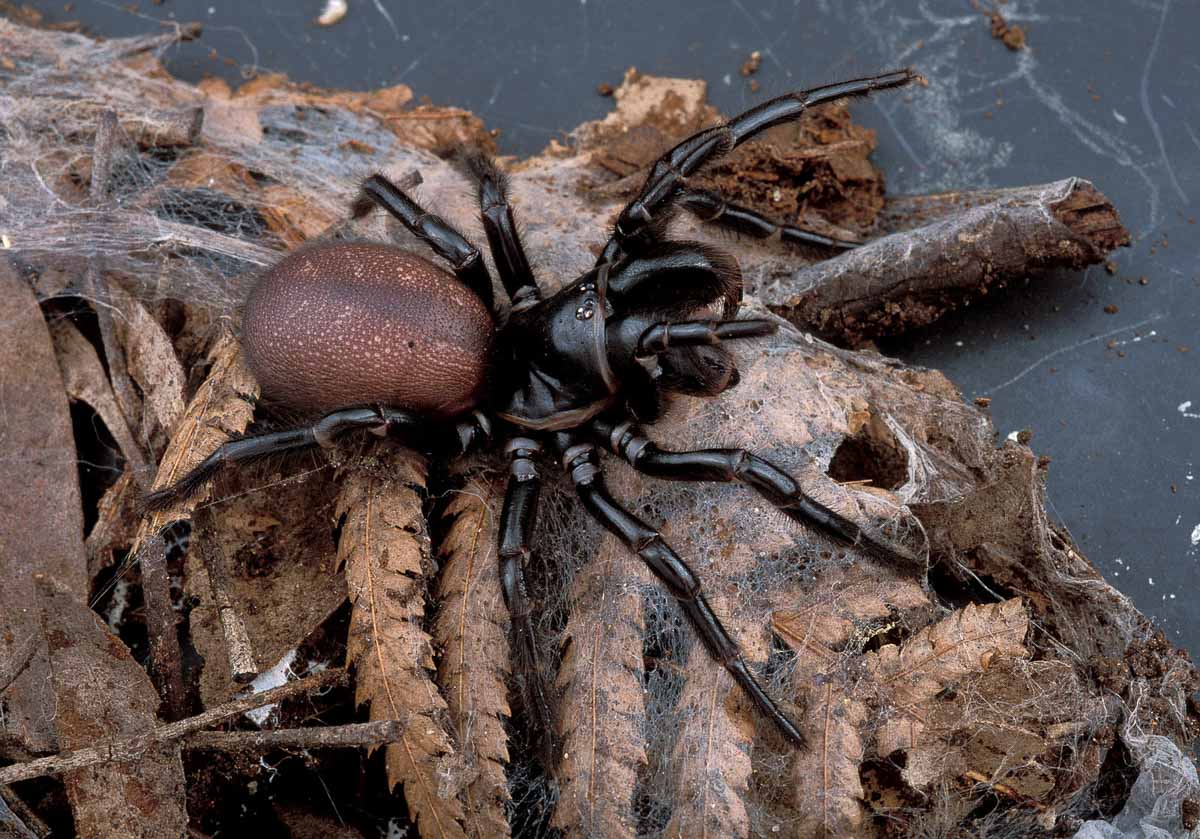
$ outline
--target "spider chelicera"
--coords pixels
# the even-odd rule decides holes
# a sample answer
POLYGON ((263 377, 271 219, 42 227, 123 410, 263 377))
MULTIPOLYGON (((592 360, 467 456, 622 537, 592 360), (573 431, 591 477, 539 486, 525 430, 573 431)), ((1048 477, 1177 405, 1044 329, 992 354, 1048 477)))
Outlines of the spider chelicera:
MULTIPOLYGON (((624 208, 594 267, 550 297, 543 297, 518 237, 504 175, 490 158, 473 152, 459 156, 460 166, 477 185, 481 214, 496 270, 511 302, 507 312, 493 302, 492 278, 478 250, 442 218, 430 214, 381 174, 366 179, 354 215, 382 206, 451 266, 453 274, 415 254, 392 245, 358 242, 316 244, 296 250, 262 275, 247 300, 241 335, 245 356, 267 399, 318 419, 306 426, 230 440, 175 484, 148 495, 147 507, 164 508, 186 498, 222 468, 281 452, 324 446, 350 431, 392 432, 451 457, 489 446, 495 432, 504 440, 510 475, 500 522, 499 571, 519 650, 536 671, 537 656, 523 571, 530 555, 540 484, 538 461, 545 448, 561 461, 587 511, 643 561, 677 601, 713 657, 792 743, 800 746, 803 736, 752 676, 736 643, 710 608, 695 574, 655 530, 616 501, 605 487, 597 445, 627 460, 638 472, 667 480, 742 482, 793 519, 885 559, 899 558, 891 548, 867 535, 856 523, 809 497, 796 480, 773 464, 743 449, 663 450, 644 435, 637 424, 657 421, 671 392, 711 398, 738 383, 737 369, 721 342, 769 335, 777 328, 770 320, 734 319, 743 293, 740 271, 732 256, 700 243, 667 240, 666 227, 678 207, 734 233, 837 248, 855 245, 776 222, 688 185, 688 176, 765 129, 793 120, 814 105, 909 84, 920 77, 909 69, 788 93, 682 141, 656 161, 637 196, 624 208), (721 301, 723 320, 695 317, 721 301)), ((545 696, 536 695, 545 719, 545 696)))

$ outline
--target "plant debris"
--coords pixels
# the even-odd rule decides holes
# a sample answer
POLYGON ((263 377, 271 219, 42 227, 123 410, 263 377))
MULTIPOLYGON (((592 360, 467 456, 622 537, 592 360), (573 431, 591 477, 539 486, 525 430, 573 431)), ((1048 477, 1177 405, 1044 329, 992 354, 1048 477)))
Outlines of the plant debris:
MULTIPOLYGON (((160 463, 152 486, 166 486, 231 437, 297 420, 262 402, 237 348, 238 303, 256 272, 287 250, 322 236, 412 242, 382 215, 353 224, 344 210, 364 170, 418 182, 452 223, 469 225, 479 209, 456 169, 430 152, 450 141, 492 145, 483 123, 465 111, 418 104, 405 86, 365 94, 323 91, 264 76, 235 91, 210 80, 196 87, 168 78, 154 58, 175 36, 105 41, 0 22, 6 179, 0 285, 11 305, 2 352, 7 485, 0 498, 0 594, 11 607, 0 613, 0 825, 65 835, 221 835, 237 829, 302 836, 366 836, 392 828, 428 836, 846 836, 1068 833, 1145 822, 1170 831, 1195 818, 1196 774, 1186 752, 1198 729, 1197 669, 1108 584, 1045 512, 1045 467, 1023 437, 1000 446, 982 405, 969 405, 942 374, 824 342, 811 329, 849 345, 925 323, 1012 277, 1101 262, 1128 238, 1108 200, 1080 177, 1022 189, 914 198, 891 198, 869 156, 876 140, 838 104, 817 110, 708 168, 696 182, 780 220, 871 242, 837 259, 768 242, 732 241, 681 215, 673 231, 735 251, 748 282, 747 313, 788 318, 777 336, 736 347, 742 383, 715 400, 680 399, 650 433, 674 446, 747 445, 770 454, 823 503, 862 523, 912 562, 886 566, 783 519, 741 486, 652 483, 612 461, 610 486, 694 564, 710 602, 745 648, 747 660, 807 735, 804 749, 786 747, 685 628, 679 610, 636 559, 589 519, 547 462, 542 515, 526 572, 539 657, 554 713, 552 751, 526 702, 525 672, 512 658, 495 551, 504 471, 492 456, 441 464, 371 439, 223 474, 177 510, 141 516, 139 461, 160 463), (79 472, 85 452, 106 468, 79 472)), ((546 288, 586 270, 621 204, 656 157, 683 135, 719 121, 700 83, 629 72, 609 116, 510 169, 513 201, 546 288)))

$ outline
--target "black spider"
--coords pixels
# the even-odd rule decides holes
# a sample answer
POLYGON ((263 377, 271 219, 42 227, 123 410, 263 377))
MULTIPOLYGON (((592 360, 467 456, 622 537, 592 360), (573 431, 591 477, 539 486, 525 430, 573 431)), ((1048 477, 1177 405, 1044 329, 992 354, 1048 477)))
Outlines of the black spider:
MULTIPOLYGON (((536 457, 546 444, 560 460, 588 512, 640 557, 675 597, 712 655, 791 742, 800 745, 803 737, 751 675, 736 644, 708 605, 698 578, 655 529, 622 507, 605 488, 596 444, 624 458, 641 473, 670 480, 743 482, 795 520, 887 559, 897 555, 849 520, 807 496, 796 480, 769 462, 742 449, 664 451, 641 433, 636 421, 652 423, 660 416, 667 392, 711 397, 737 384, 738 372, 722 341, 769 335, 777 327, 768 320, 734 320, 742 294, 740 270, 730 255, 699 243, 665 240, 665 230, 675 207, 742 234, 842 248, 854 245, 777 223, 688 185, 687 176, 769 127, 796 119, 810 106, 908 84, 920 78, 908 69, 783 95, 679 143, 655 163, 637 197, 624 208, 595 266, 551 297, 543 298, 518 237, 503 175, 485 155, 469 154, 459 160, 478 186, 481 213, 496 269, 512 303, 507 314, 493 305, 492 279, 479 251, 440 217, 429 214, 387 179, 377 174, 365 180, 355 216, 382 206, 452 266, 454 277, 432 262, 395 246, 359 242, 320 244, 296 250, 264 274, 248 298, 242 329, 243 349, 267 399, 320 418, 308 426, 229 441, 174 485, 151 493, 146 505, 160 509, 188 497, 224 465, 243 463, 278 452, 328 445, 341 434, 364 429, 383 435, 396 429, 452 457, 487 445, 495 426, 504 439, 511 474, 502 511, 499 552, 502 587, 520 649, 540 686, 523 568, 529 556, 540 486, 536 457), (719 300, 724 303, 723 320, 692 319, 719 300)), ((547 718, 545 698, 537 694, 538 717, 547 718)))

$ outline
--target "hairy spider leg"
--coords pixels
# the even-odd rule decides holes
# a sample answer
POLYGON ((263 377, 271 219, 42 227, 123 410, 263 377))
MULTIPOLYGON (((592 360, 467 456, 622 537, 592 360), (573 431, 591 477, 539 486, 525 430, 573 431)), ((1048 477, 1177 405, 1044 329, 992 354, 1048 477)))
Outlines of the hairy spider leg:
POLYGON ((735 317, 742 299, 743 285, 740 269, 733 257, 721 250, 698 242, 682 241, 661 241, 610 267, 607 286, 608 296, 624 312, 646 311, 667 312, 682 316, 722 299, 725 318, 735 317))
POLYGON ((755 135, 773 126, 797 119, 807 108, 851 96, 863 96, 879 90, 900 87, 919 80, 920 76, 911 69, 903 69, 874 76, 840 82, 785 94, 746 111, 723 124, 700 132, 682 141, 656 161, 638 195, 620 213, 613 233, 598 259, 598 263, 615 261, 624 250, 626 243, 636 242, 644 231, 654 235, 658 218, 675 200, 680 189, 686 187, 686 179, 711 159, 724 155, 755 135))
POLYGON ((714 659, 723 666, 763 715, 769 718, 793 745, 803 748, 804 738, 796 725, 782 712, 749 671, 738 645, 727 632, 705 598, 699 579, 656 530, 628 511, 611 496, 604 483, 595 448, 591 443, 581 443, 569 431, 556 435, 557 443, 563 452, 563 465, 570 474, 583 505, 592 516, 644 562, 677 601, 714 659))
POLYGON ((508 177, 489 155, 476 151, 464 151, 457 156, 456 160, 464 172, 476 183, 482 221, 494 262, 502 283, 514 306, 528 305, 542 297, 519 236, 512 207, 508 197, 508 177))
MULTIPOLYGON (((393 429, 417 431, 428 425, 424 418, 399 409, 383 407, 379 408, 353 408, 329 413, 310 425, 291 429, 248 436, 227 441, 175 483, 148 493, 141 502, 145 510, 163 510, 192 496, 223 467, 250 463, 274 455, 292 452, 317 446, 328 447, 338 437, 355 430, 368 430, 383 436, 393 429)), ((490 436, 490 424, 481 414, 475 412, 453 425, 458 454, 485 446, 490 436)))
POLYGON ((610 451, 628 461, 637 471, 655 478, 677 481, 738 482, 754 490, 787 516, 800 524, 811 526, 841 542, 886 562, 910 564, 912 559, 895 548, 868 535, 854 522, 810 497, 793 477, 769 461, 743 449, 720 448, 685 451, 663 450, 643 434, 642 429, 632 422, 598 418, 588 426, 592 436, 610 451))
POLYGON ((678 193, 676 204, 691 213, 701 222, 757 239, 766 239, 776 236, 784 243, 812 245, 845 250, 859 247, 861 243, 823 235, 792 225, 776 221, 743 206, 728 202, 714 192, 697 189, 683 189, 678 193))
POLYGON ((533 728, 540 739, 545 767, 553 766, 551 751, 553 742, 551 714, 544 687, 540 659, 531 621, 532 605, 528 596, 524 573, 530 557, 541 483, 533 457, 542 447, 533 439, 516 437, 507 444, 506 451, 509 456, 509 477, 500 519, 499 544, 500 578, 503 596, 510 615, 517 654, 520 659, 521 685, 527 711, 532 718, 533 728))
POLYGON ((367 214, 377 204, 398 220, 411 232, 449 263, 458 279, 480 297, 487 306, 494 309, 494 299, 491 276, 478 249, 451 225, 439 216, 429 213, 397 186, 381 174, 374 174, 363 181, 360 194, 352 206, 353 217, 359 218, 367 214))

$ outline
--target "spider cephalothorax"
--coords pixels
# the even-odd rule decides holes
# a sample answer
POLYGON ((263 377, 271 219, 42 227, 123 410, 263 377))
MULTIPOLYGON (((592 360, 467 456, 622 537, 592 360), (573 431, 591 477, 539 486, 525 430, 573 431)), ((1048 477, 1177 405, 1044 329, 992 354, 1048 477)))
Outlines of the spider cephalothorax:
MULTIPOLYGON (((656 162, 638 196, 624 208, 594 267, 550 297, 543 297, 519 240, 503 174, 489 158, 475 153, 459 156, 462 169, 477 185, 482 218, 496 269, 511 305, 497 309, 490 274, 478 250, 441 218, 426 212, 388 179, 377 174, 365 180, 355 215, 382 206, 450 265, 452 273, 417 255, 387 244, 323 243, 294 251, 261 277, 248 299, 241 336, 246 357, 268 400, 319 418, 302 427, 228 441, 178 482, 149 496, 150 507, 166 506, 191 494, 220 468, 277 452, 328 445, 341 434, 357 430, 399 434, 408 442, 456 456, 502 439, 510 473, 500 526, 500 577, 520 651, 533 672, 525 683, 540 686, 523 571, 529 556, 540 487, 539 467, 551 457, 562 463, 587 511, 641 558, 678 602, 709 651, 789 740, 799 745, 802 736, 751 675, 736 644, 707 603, 698 579, 655 529, 622 507, 605 487, 597 446, 624 458, 639 472, 668 480, 742 482, 797 521, 886 558, 894 551, 869 537, 856 523, 811 499, 796 480, 769 462, 742 449, 663 451, 636 424, 655 422, 669 392, 711 397, 737 384, 737 368, 721 342, 771 334, 773 321, 735 319, 743 288, 736 260, 714 247, 665 239, 666 226, 677 207, 734 232, 843 249, 854 245, 777 223, 688 185, 687 176, 766 128, 797 118, 808 106, 914 82, 919 76, 905 70, 786 94, 681 142, 656 162), (703 317, 720 302, 722 319, 703 317)), ((538 693, 535 711, 544 721, 546 702, 538 693)))

